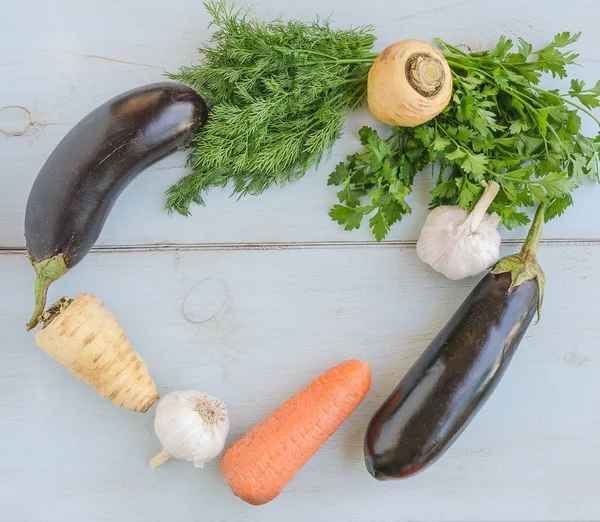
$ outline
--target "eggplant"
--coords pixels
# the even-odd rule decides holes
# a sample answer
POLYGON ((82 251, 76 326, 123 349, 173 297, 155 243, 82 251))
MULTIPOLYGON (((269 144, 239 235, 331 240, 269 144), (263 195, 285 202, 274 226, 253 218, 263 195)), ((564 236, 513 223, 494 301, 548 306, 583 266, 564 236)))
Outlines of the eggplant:
POLYGON ((370 474, 380 480, 408 477, 423 470, 441 457, 463 431, 495 389, 533 318, 541 306, 545 277, 536 259, 544 216, 545 204, 539 207, 521 252, 501 259, 481 280, 370 420, 364 440, 365 463, 370 474))
POLYGON ((81 261, 94 245, 117 198, 129 183, 148 166, 187 145, 206 121, 208 111, 205 102, 193 89, 174 82, 159 82, 130 90, 115 97, 96 108, 73 127, 52 152, 38 174, 30 192, 25 213, 25 235, 28 254, 36 273, 35 290, 35 309, 27 329, 35 327, 44 308, 48 286, 81 261))

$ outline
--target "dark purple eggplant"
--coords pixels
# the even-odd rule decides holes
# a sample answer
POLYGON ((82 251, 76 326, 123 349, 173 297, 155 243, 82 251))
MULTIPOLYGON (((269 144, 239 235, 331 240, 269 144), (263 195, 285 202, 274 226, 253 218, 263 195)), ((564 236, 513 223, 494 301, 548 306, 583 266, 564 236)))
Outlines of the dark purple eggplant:
POLYGON ((36 272, 35 293, 35 311, 26 329, 35 327, 44 308, 48 287, 84 258, 96 241, 112 208, 121 192, 138 174, 153 163, 186 146, 207 119, 207 108, 205 102, 193 89, 174 82, 160 82, 133 89, 111 99, 94 110, 72 128, 50 155, 37 176, 28 199, 25 217, 25 237, 30 260, 36 272))
POLYGON ((405 478, 423 470, 438 459, 453 443, 487 400, 499 382, 541 303, 545 278, 536 258, 544 217, 545 204, 541 204, 521 252, 501 259, 479 283, 374 415, 367 429, 364 446, 365 460, 368 471, 377 479, 405 478))

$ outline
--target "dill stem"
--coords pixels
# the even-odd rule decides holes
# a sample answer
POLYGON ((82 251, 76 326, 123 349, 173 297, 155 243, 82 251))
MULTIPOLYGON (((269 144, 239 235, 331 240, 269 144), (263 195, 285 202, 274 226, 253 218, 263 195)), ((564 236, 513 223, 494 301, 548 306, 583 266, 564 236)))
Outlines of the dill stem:
POLYGON ((369 65, 373 63, 379 54, 371 54, 363 57, 342 59, 337 59, 333 58, 330 60, 324 60, 309 62, 304 62, 295 65, 300 66, 310 66, 316 65, 339 64, 343 65, 348 64, 360 64, 369 65))

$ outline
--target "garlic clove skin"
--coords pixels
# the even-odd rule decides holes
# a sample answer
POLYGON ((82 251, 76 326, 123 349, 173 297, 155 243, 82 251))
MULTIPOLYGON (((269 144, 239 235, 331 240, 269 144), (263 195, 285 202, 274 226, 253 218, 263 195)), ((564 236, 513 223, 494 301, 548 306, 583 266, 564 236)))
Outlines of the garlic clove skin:
POLYGON ((430 213, 417 243, 417 255, 424 262, 451 280, 459 280, 480 274, 499 260, 501 237, 497 230, 500 220, 499 216, 495 214, 485 216, 476 230, 471 233, 459 233, 457 224, 465 220, 468 214, 457 206, 442 206, 436 208, 430 213))
POLYGON ((200 391, 188 390, 172 392, 164 396, 157 406, 154 426, 156 434, 163 447, 163 451, 150 462, 151 467, 159 467, 170 457, 180 460, 191 461, 195 467, 202 467, 207 462, 218 456, 224 448, 226 439, 230 428, 230 424, 225 405, 218 399, 200 391))
POLYGON ((497 214, 488 215, 486 212, 499 190, 499 186, 496 182, 484 183, 485 190, 472 212, 468 213, 457 206, 440 206, 430 212, 422 229, 416 248, 418 257, 424 262, 451 280, 458 280, 477 275, 489 268, 499 260, 501 239, 498 229, 500 219, 497 214))

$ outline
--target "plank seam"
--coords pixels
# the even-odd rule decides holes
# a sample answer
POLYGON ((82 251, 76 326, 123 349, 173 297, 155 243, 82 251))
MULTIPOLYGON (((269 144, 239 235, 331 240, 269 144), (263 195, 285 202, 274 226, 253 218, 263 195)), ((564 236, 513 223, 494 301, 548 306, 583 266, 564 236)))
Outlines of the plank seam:
MULTIPOLYGON (((331 249, 364 248, 415 248, 416 240, 390 240, 379 243, 372 241, 333 241, 299 242, 247 243, 187 243, 181 244, 175 243, 128 245, 99 245, 92 248, 91 253, 97 254, 108 253, 191 251, 217 251, 258 250, 262 251, 277 250, 331 249)), ((540 243, 544 245, 573 246, 600 246, 600 239, 560 239, 543 239, 540 243)), ((0 247, 0 255, 26 255, 26 247, 0 247)), ((522 244, 523 240, 511 239, 502 241, 502 246, 517 246, 522 244)))

